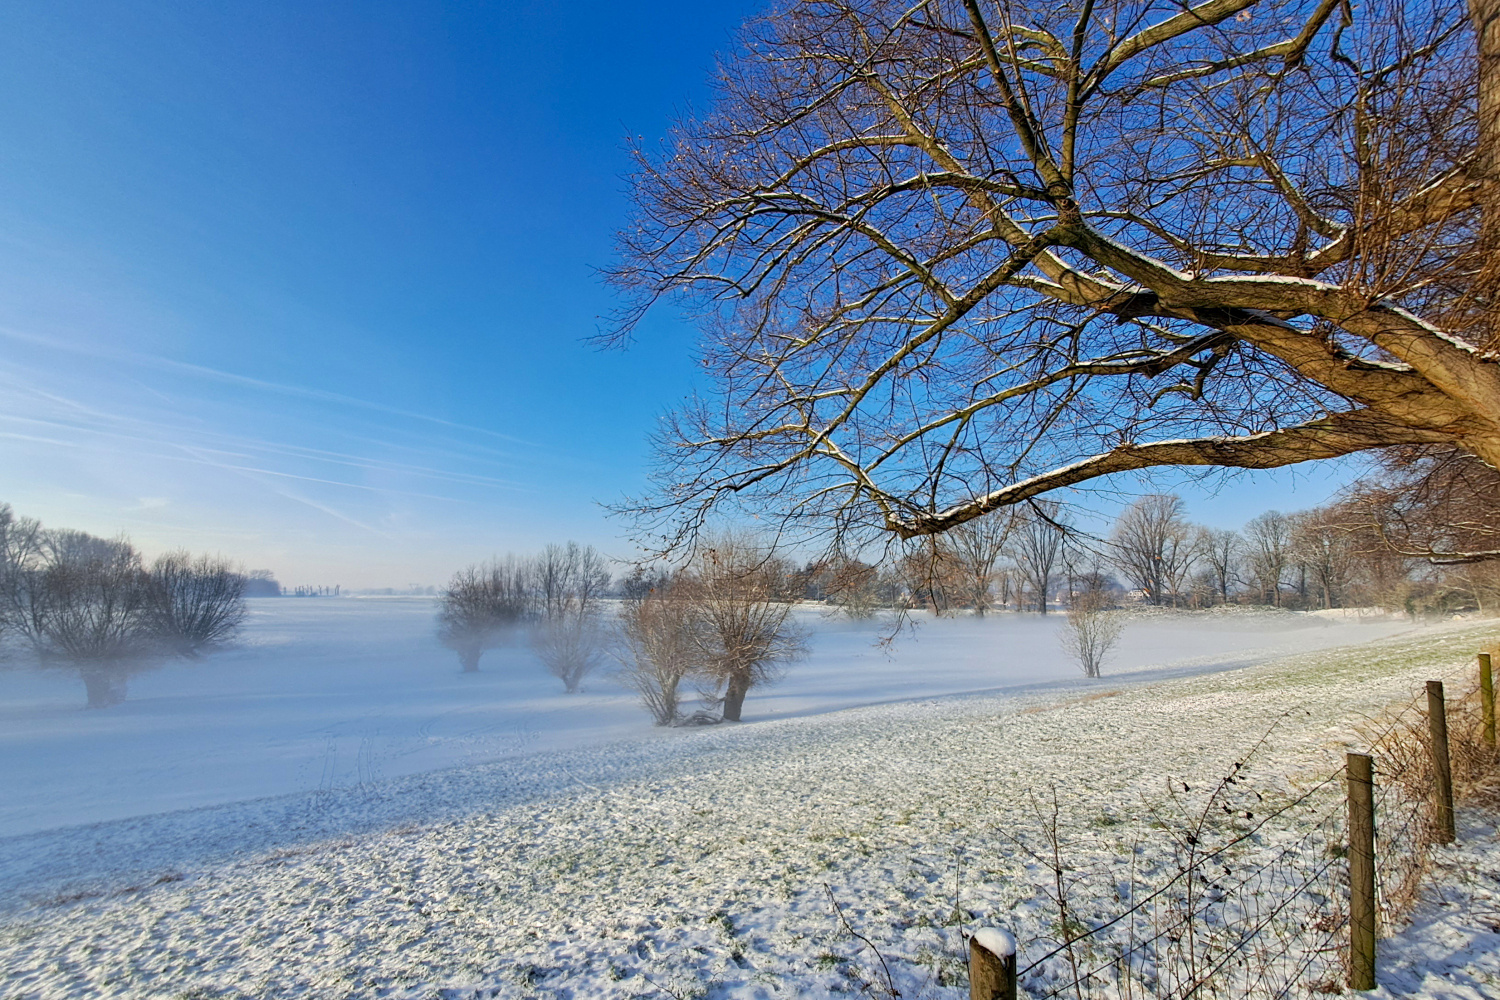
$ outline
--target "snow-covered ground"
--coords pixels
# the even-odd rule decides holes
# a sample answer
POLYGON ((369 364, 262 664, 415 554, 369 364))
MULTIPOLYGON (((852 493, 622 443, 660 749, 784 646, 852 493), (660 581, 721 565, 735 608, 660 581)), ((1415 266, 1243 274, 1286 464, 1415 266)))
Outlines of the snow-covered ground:
MULTIPOLYGON (((251 761, 228 777, 215 806, 23 834, 0 840, 0 897, 11 904, 0 928, 0 997, 780 997, 858 992, 885 975, 872 950, 848 933, 829 902, 884 955, 904 997, 961 997, 962 932, 997 922, 1017 931, 1023 963, 1040 949, 1057 916, 1042 903, 1047 875, 1017 844, 1036 844, 1055 789, 1059 825, 1078 868, 1159 870, 1170 852, 1147 807, 1165 802, 1168 777, 1201 789, 1277 722, 1255 765, 1263 791, 1282 794, 1330 772, 1358 739, 1351 722, 1413 694, 1424 680, 1470 670, 1472 650, 1500 636, 1495 625, 1332 624, 1293 630, 1255 622, 1164 619, 1135 626, 1111 677, 1084 684, 1055 649, 1054 623, 1020 617, 928 623, 889 660, 871 647, 872 628, 821 625, 810 661, 796 666, 779 692, 749 703, 751 723, 693 731, 651 731, 627 697, 600 684, 580 699, 552 696, 520 649, 495 660, 493 677, 463 679, 422 637, 430 606, 303 603, 308 609, 264 609, 325 623, 300 641, 296 621, 266 621, 256 646, 183 675, 207 684, 211 671, 225 671, 239 683, 190 691, 160 675, 138 682, 115 730, 125 746, 189 745, 140 768, 109 759, 107 715, 68 707, 68 689, 33 687, 34 738, 5 744, 11 772, 53 754, 86 771, 97 765, 148 798, 154 774, 213 777, 191 754, 281 747, 280 772, 251 761), (1380 639, 1226 671, 1275 651, 1317 648, 1380 639), (67 718, 90 728, 84 751, 67 747, 67 718), (221 701, 218 717, 197 731, 183 719, 221 701), (231 704, 239 697, 263 702, 242 721, 231 704), (249 801, 245 789, 289 792, 249 801)), ((1400 973, 1416 984, 1441 975, 1441 959, 1416 943, 1400 973)), ((1491 857, 1493 832, 1471 827, 1464 848, 1491 857)), ((1078 904, 1102 913, 1119 903, 1084 886, 1078 904)), ((7 774, 8 787, 44 800, 36 781, 7 774)), ((60 793, 73 794, 65 765, 52 763, 60 793)), ((101 801, 139 801, 101 785, 101 801)))
MULTIPOLYGON (((521 643, 486 654, 480 675, 460 675, 454 657, 433 639, 434 602, 426 599, 258 599, 240 648, 200 663, 176 663, 132 680, 127 703, 105 711, 84 710, 82 685, 75 676, 20 668, 0 671, 0 758, 20 765, 0 769, 0 836, 289 794, 372 788, 387 778, 627 739, 675 737, 653 729, 632 695, 604 674, 590 679, 585 693, 568 697, 521 643)), ((774 688, 753 693, 746 706, 747 721, 817 714, 884 702, 1073 681, 1079 670, 1061 652, 1055 635, 1063 616, 1001 615, 923 621, 888 654, 874 646, 883 624, 833 620, 810 608, 800 616, 812 634, 812 654, 774 688)), ((1409 627, 1401 621, 1337 622, 1286 614, 1157 617, 1131 626, 1107 669, 1111 676, 1143 671, 1224 669, 1289 651, 1321 648, 1393 634, 1409 627)))
POLYGON ((1494 815, 1473 811, 1460 816, 1459 841, 1453 846, 1435 849, 1427 888, 1407 927, 1379 946, 1377 970, 1379 990, 1367 995, 1381 999, 1418 996, 1446 1000, 1493 1000, 1500 995, 1500 847, 1494 815))

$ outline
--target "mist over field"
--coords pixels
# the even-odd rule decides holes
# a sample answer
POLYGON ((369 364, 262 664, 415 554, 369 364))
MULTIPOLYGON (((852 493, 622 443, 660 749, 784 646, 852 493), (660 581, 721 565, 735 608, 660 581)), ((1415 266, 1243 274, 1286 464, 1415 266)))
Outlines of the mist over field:
MULTIPOLYGON (((0 837, 272 796, 308 796, 361 787, 377 795, 384 779, 507 759, 525 770, 527 754, 628 740, 682 738, 687 730, 657 728, 608 664, 586 679, 583 693, 569 696, 547 672, 519 630, 485 656, 478 674, 461 674, 452 654, 434 640, 436 600, 397 598, 253 599, 240 643, 206 662, 178 662, 133 678, 129 700, 104 712, 83 710, 81 684, 66 671, 33 671, 14 661, 0 675, 0 748, 5 758, 26 764, 0 772, 0 837)), ((890 619, 850 622, 819 606, 796 612, 811 636, 808 659, 790 666, 782 683, 753 692, 746 705, 746 722, 822 714, 858 706, 967 693, 1073 686, 1080 671, 1058 641, 1065 614, 1008 613, 935 619, 921 613, 889 649, 880 646, 890 619)), ((1226 669, 1269 656, 1370 640, 1411 628, 1404 620, 1319 618, 1267 612, 1205 615, 1159 613, 1130 622, 1101 682, 1105 686, 1178 672, 1226 669)))

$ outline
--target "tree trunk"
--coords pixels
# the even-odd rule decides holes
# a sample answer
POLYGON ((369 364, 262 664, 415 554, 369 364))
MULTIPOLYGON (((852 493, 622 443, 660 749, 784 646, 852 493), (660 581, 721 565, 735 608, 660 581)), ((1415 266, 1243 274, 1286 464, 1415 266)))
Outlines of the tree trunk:
POLYGON ((737 675, 730 678, 726 691, 723 708, 723 720, 728 721, 741 721, 742 706, 748 690, 749 684, 748 678, 737 675))
POLYGON ((481 649, 475 648, 470 649, 464 649, 459 651, 459 657, 463 673, 472 673, 479 672, 479 664, 482 653, 481 649))
POLYGON ((106 667, 85 669, 80 673, 86 687, 88 708, 94 709, 110 707, 119 704, 125 700, 126 680, 122 672, 106 667))

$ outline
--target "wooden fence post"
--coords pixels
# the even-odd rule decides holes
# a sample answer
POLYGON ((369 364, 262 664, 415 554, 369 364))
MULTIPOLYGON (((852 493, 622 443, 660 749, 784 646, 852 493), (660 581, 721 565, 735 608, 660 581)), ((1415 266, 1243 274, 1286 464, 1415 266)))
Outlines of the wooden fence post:
POLYGON ((1007 931, 997 928, 980 928, 970 939, 969 975, 970 981, 970 1000, 1016 1000, 1017 991, 1016 976, 1016 946, 1014 937, 1007 931))
POLYGON ((1426 686, 1428 701, 1430 744, 1434 780, 1433 795, 1433 842, 1437 844, 1451 844, 1456 834, 1451 769, 1443 685, 1441 681, 1427 681, 1426 686))
POLYGON ((1483 739, 1491 747, 1496 747, 1496 730, 1492 660, 1492 655, 1488 652, 1480 652, 1478 656, 1483 732, 1483 739))
POLYGON ((1349 987, 1354 990, 1375 990, 1376 910, 1374 839, 1375 826, 1372 763, 1371 756, 1349 752, 1346 756, 1348 808, 1348 855, 1350 886, 1350 942, 1349 987))

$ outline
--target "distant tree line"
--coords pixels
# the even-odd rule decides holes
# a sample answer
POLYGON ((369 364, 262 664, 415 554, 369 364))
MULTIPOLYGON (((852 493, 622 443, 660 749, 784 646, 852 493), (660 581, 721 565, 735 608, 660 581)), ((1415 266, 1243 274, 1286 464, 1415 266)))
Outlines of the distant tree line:
POLYGON ((249 572, 246 577, 245 597, 278 597, 283 595, 283 588, 269 569, 256 569, 249 572))
POLYGON ((574 693, 592 671, 613 660, 619 679, 636 691, 659 725, 740 719, 747 696, 805 653, 805 637, 793 618, 794 605, 813 601, 855 618, 920 609, 939 615, 1005 610, 1068 613, 1060 635, 1087 675, 1095 677, 1119 637, 1122 621, 1112 610, 1131 604, 1193 610, 1235 604, 1306 610, 1375 606, 1416 616, 1469 609, 1490 612, 1500 603, 1500 543, 1485 505, 1500 504, 1500 476, 1462 456, 1419 454, 1396 460, 1357 482, 1330 504, 1299 512, 1266 511, 1235 530, 1193 524, 1176 494, 1139 496, 1103 532, 1082 530, 1061 503, 1042 499, 964 523, 943 534, 919 537, 871 562, 839 548, 798 564, 750 533, 703 534, 685 563, 639 568, 612 584, 605 559, 593 548, 572 543, 549 546, 537 557, 504 556, 455 573, 440 601, 438 637, 456 653, 465 672, 478 671, 482 655, 512 635, 527 637, 538 658, 574 693), (694 713, 682 708, 695 693, 706 707, 694 713))
POLYGON ((878 565, 839 553, 806 564, 798 575, 806 584, 805 596, 840 606, 853 617, 868 616, 880 608, 924 609, 939 615, 964 610, 979 614, 1001 609, 1038 611, 1070 607, 1077 595, 1110 595, 1113 602, 1185 608, 1247 603, 1296 610, 1375 606, 1416 615, 1472 609, 1488 613, 1500 605, 1500 528, 1500 475, 1465 456, 1448 454, 1402 461, 1357 482, 1330 504, 1299 512, 1266 511, 1236 530, 1192 524, 1180 496, 1147 494, 1126 507, 1103 535, 1092 535, 1072 524, 1064 506, 1046 500, 963 524, 943 535, 921 537, 878 565))
POLYGON ((84 683, 89 708, 103 708, 123 702, 129 677, 173 658, 197 659, 232 641, 245 619, 246 577, 221 558, 180 551, 168 552, 148 564, 124 536, 105 539, 70 529, 46 529, 35 519, 16 516, 8 504, 0 504, 0 639, 28 648, 42 666, 76 671, 84 683))

